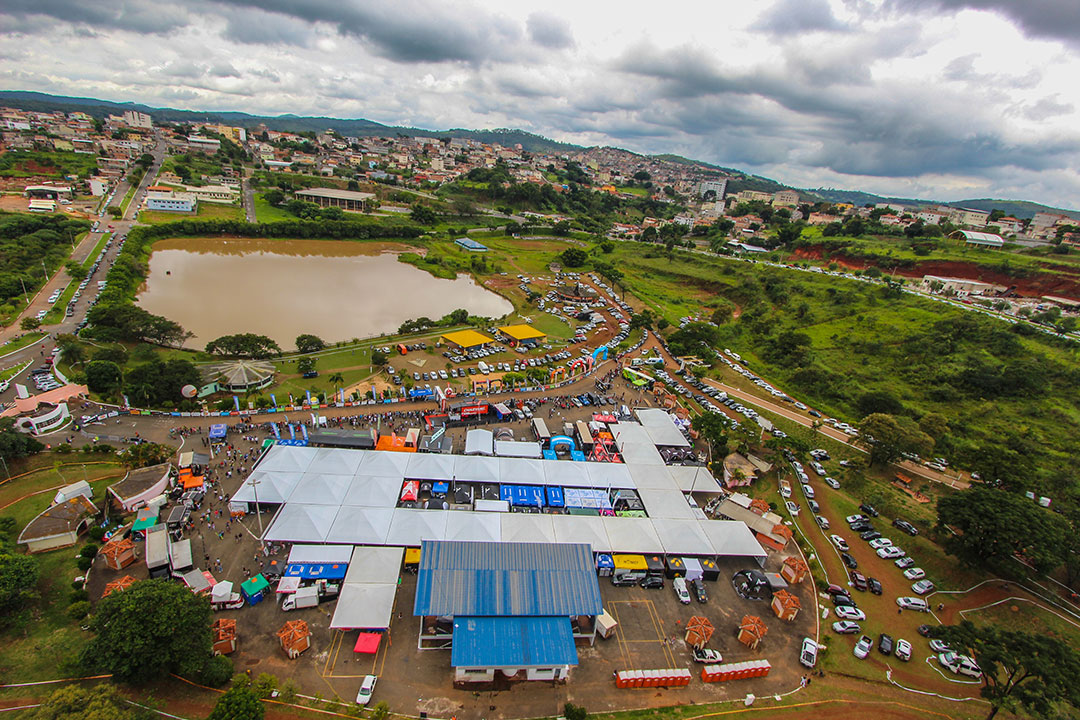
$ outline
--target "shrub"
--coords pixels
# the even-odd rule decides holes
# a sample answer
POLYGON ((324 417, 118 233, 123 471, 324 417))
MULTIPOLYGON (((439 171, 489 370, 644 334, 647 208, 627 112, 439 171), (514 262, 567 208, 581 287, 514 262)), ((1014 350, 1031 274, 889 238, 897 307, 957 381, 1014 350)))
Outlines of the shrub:
POLYGON ((100 543, 104 539, 105 529, 99 526, 94 526, 90 528, 88 533, 88 537, 95 542, 100 543))
POLYGON ((80 556, 86 558, 91 558, 95 557, 98 552, 99 548, 97 544, 93 543, 89 543, 83 547, 80 552, 80 556))
POLYGON ((563 713, 566 719, 567 720, 586 720, 588 713, 584 707, 568 702, 564 704, 563 713))
POLYGON ((93 563, 93 558, 80 556, 77 560, 76 564, 79 570, 84 572, 90 569, 93 563))
POLYGON ((90 603, 87 601, 79 601, 71 604, 69 607, 67 612, 69 617, 74 621, 78 622, 84 618, 89 614, 91 607, 90 603))
POLYGON ((88 601, 89 597, 87 591, 82 589, 72 590, 69 594, 69 600, 71 603, 75 603, 83 601, 88 601))
POLYGON ((234 668, 232 660, 223 655, 217 655, 208 660, 200 672, 198 680, 203 683, 211 687, 221 687, 228 683, 233 676, 234 672, 234 668))

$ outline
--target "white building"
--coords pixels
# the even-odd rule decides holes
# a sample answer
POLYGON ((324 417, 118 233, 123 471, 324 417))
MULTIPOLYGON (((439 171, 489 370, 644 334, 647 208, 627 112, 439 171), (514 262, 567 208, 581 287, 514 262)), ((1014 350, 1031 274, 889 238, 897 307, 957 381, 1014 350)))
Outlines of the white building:
POLYGON ((711 192, 715 193, 715 200, 722 201, 725 197, 728 179, 724 178, 717 180, 710 180, 702 181, 698 184, 697 191, 699 197, 704 197, 706 193, 711 192))
POLYGON ((152 119, 150 115, 144 113, 133 111, 125 111, 122 116, 122 120, 124 124, 130 127, 149 130, 152 130, 152 119))
POLYGON ((797 191, 791 190, 782 190, 773 194, 772 199, 772 204, 775 206, 786 207, 796 207, 799 203, 799 195, 797 191))
POLYGON ((240 192, 238 188, 221 185, 211 185, 207 186, 185 186, 186 193, 194 195, 198 200, 203 202, 226 203, 235 203, 240 198, 240 192))
POLYGON ((205 138, 196 136, 192 136, 187 139, 188 149, 195 151, 202 152, 206 154, 214 154, 220 150, 220 141, 213 138, 205 138))
POLYGON ((950 210, 949 216, 950 222, 955 224, 972 227, 985 227, 989 216, 989 212, 977 209, 963 208, 954 208, 950 210))
POLYGON ((173 212, 197 212, 198 197, 191 193, 171 191, 166 192, 158 191, 148 191, 145 203, 146 209, 173 212))

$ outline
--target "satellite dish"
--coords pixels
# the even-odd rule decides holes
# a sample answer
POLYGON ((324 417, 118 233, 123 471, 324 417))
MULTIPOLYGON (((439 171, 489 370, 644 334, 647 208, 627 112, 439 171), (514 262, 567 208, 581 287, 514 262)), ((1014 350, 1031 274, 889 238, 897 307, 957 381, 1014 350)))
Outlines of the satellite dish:
POLYGON ((197 388, 194 386, 189 384, 184 386, 181 390, 182 395, 186 398, 194 398, 197 393, 197 388))

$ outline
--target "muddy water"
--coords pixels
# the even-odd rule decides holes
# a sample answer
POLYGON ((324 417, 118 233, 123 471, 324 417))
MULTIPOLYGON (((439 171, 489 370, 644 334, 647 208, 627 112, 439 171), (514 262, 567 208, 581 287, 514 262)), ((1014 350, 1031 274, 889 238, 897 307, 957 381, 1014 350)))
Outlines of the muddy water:
POLYGON ((395 331, 402 322, 424 316, 436 319, 460 307, 475 315, 499 317, 513 310, 510 302, 463 275, 454 280, 441 279, 397 260, 396 253, 411 249, 396 243, 240 239, 188 238, 157 242, 150 258, 148 279, 136 302, 150 312, 172 319, 196 335, 186 345, 199 348, 221 335, 246 332, 270 336, 285 350, 294 348, 297 335, 310 332, 329 342, 366 337, 395 331))

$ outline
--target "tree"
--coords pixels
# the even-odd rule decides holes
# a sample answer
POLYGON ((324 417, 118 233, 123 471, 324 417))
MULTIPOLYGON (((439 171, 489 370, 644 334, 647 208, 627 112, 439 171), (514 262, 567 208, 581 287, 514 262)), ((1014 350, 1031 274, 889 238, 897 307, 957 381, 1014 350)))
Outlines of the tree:
POLYGON ((721 460, 728 455, 728 437, 730 429, 730 424, 726 416, 713 413, 704 413, 693 418, 690 426, 709 444, 714 458, 721 460))
POLYGON ((281 189, 273 188, 263 193, 263 199, 267 201, 271 206, 278 207, 286 200, 286 195, 281 189))
POLYGON ((786 223, 778 228, 776 235, 777 241, 783 245, 790 245, 797 241, 801 236, 803 227, 800 223, 786 223))
POLYGON ((165 678, 169 673, 190 674, 198 672, 212 656, 211 622, 212 614, 207 597, 194 595, 180 584, 143 579, 121 593, 114 593, 101 599, 90 623, 91 630, 96 634, 83 651, 82 662, 89 669, 111 672, 121 681, 139 683, 165 678))
POLYGON ((947 418, 939 413, 929 412, 919 419, 919 425, 920 429, 936 441, 938 441, 945 437, 949 430, 949 426, 947 418))
POLYGON ((640 182, 645 182, 651 180, 651 174, 644 170, 640 170, 635 172, 633 176, 634 179, 640 182))
POLYGON ((560 254, 560 258, 563 264, 567 267, 575 268, 584 266, 588 259, 587 253, 582 249, 574 247, 575 248, 568 248, 560 254))
POLYGON ((438 220, 436 213, 429 207, 419 204, 413 204, 410 215, 412 220, 422 225, 434 225, 438 220))
POLYGON ((20 432, 14 429, 14 418, 0 418, 0 456, 8 460, 15 458, 22 458, 39 452, 45 448, 43 444, 28 434, 20 432))
POLYGON ((576 705, 567 701, 564 705, 564 712, 563 714, 566 720, 586 720, 588 716, 587 710, 582 706, 576 705))
POLYGON ((38 318, 29 316, 23 318, 20 322, 20 328, 25 331, 30 331, 38 328, 41 326, 41 322, 38 318))
POLYGON ((56 339, 56 345, 61 350, 63 357, 69 364, 74 365, 82 363, 86 358, 85 350, 83 346, 74 335, 68 334, 59 334, 56 339))
POLYGON ((146 720, 157 716, 152 712, 130 704, 122 697, 115 686, 110 684, 101 684, 93 686, 69 685, 56 690, 28 717, 32 720, 146 720))
POLYGON ((991 720, 1002 708, 1011 714, 1025 713, 1035 717, 1065 717, 1054 711, 1061 702, 1075 708, 1080 707, 1080 688, 1074 681, 1080 673, 1080 656, 1075 649, 1061 640, 1042 632, 1033 633, 1020 630, 1003 629, 994 625, 977 626, 964 619, 959 625, 933 628, 932 635, 948 643, 955 650, 974 659, 982 672, 983 686, 980 693, 992 706, 985 720, 991 720))
POLYGON ((913 453, 927 456, 933 448, 933 439, 919 429, 917 425, 909 418, 882 413, 874 413, 867 416, 860 424, 860 432, 870 448, 870 464, 885 465, 901 457, 903 453, 913 453))
POLYGON ((381 367, 387 364, 388 360, 388 355, 380 350, 373 350, 371 354, 371 360, 372 364, 381 367))
POLYGON ((239 357, 265 358, 280 352, 280 348, 276 342, 266 336, 248 333, 221 336, 206 345, 206 352, 210 354, 218 354, 239 357))
POLYGON ((316 361, 313 357, 306 356, 300 358, 297 362, 297 372, 304 375, 315 371, 316 361))
POLYGON ((1042 508, 1022 495, 995 488, 974 486, 966 492, 943 496, 937 503, 938 516, 937 527, 947 551, 969 565, 987 567, 999 572, 1013 572, 1016 568, 1010 562, 1014 556, 1022 557, 1040 572, 1047 572, 1061 566, 1067 537, 1070 532, 1067 521, 1061 516, 1042 508))
POLYGON ((265 708, 255 692, 250 686, 243 684, 236 684, 221 696, 209 716, 207 720, 263 720, 265 708))
POLYGON ((344 377, 342 373, 337 371, 329 375, 328 380, 332 385, 339 385, 344 382, 344 377))
POLYGON ((14 612, 23 608, 38 598, 37 585, 39 573, 38 561, 35 557, 21 554, 14 554, 4 551, 0 556, 0 623, 6 622, 14 612))
POLYGON ((316 352, 325 348, 325 342, 320 338, 312 334, 300 334, 295 341, 297 350, 302 353, 309 353, 316 352))
POLYGON ((125 466, 130 469, 146 467, 163 463, 169 460, 175 452, 175 448, 150 442, 141 442, 125 450, 122 455, 122 459, 125 466))
POLYGON ((717 325, 721 325, 729 321, 732 317, 735 307, 733 303, 725 299, 721 298, 717 307, 712 314, 710 320, 717 325))
POLYGON ((859 397, 856 404, 860 414, 865 416, 877 413, 896 415, 905 412, 902 402, 886 391, 877 390, 864 393, 859 397))

